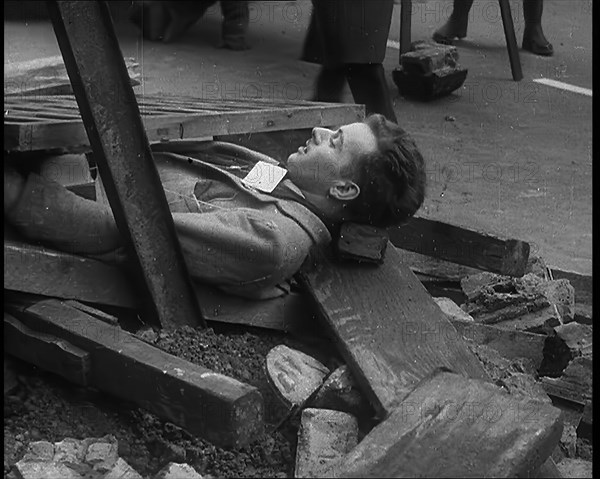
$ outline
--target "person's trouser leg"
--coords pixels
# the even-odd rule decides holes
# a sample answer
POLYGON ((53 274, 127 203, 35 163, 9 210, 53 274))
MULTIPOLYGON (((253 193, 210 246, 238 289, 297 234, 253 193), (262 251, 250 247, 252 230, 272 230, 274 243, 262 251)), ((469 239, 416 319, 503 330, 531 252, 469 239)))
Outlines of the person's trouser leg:
POLYGON ((322 66, 316 80, 315 93, 313 101, 337 103, 342 101, 342 95, 346 80, 345 70, 343 66, 333 67, 326 67, 322 66))
POLYGON ((382 64, 351 64, 346 66, 346 76, 355 102, 361 104, 365 104, 366 114, 379 113, 385 116, 389 120, 397 123, 397 119, 393 107, 389 87, 385 75, 385 71, 382 64))
POLYGON ((523 0, 523 9, 525 25, 522 45, 523 49, 527 50, 539 55, 549 56, 553 54, 553 46, 546 38, 543 32, 541 22, 543 11, 543 0, 523 0))
POLYGON ((451 44, 455 38, 462 38, 466 37, 468 24, 468 17, 474 0, 454 0, 453 5, 453 10, 447 22, 440 28, 434 32, 433 37, 434 41, 445 44, 451 44))

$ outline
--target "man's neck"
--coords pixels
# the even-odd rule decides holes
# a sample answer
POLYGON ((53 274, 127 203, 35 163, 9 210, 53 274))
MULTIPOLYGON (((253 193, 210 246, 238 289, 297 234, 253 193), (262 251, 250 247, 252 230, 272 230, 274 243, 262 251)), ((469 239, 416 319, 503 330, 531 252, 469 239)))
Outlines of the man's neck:
POLYGON ((335 229, 343 220, 343 214, 344 210, 341 204, 321 195, 301 190, 307 202, 312 206, 311 210, 323 221, 330 230, 335 229))

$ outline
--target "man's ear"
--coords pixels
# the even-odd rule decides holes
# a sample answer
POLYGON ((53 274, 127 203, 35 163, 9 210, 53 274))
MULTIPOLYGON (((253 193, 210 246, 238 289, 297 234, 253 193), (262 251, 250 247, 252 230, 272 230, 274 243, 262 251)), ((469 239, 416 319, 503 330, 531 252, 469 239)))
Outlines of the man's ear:
POLYGON ((345 180, 343 181, 337 181, 334 185, 329 188, 329 196, 341 201, 349 201, 354 199, 358 197, 360 193, 360 188, 357 184, 350 180, 345 180))

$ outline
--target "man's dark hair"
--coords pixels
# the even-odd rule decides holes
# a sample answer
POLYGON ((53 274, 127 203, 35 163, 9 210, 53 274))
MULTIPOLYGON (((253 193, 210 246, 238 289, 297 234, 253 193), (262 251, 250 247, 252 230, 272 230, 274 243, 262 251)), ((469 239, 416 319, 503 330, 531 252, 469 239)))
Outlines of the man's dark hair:
POLYGON ((352 221, 369 224, 374 226, 385 227, 402 224, 416 213, 424 201, 426 180, 425 162, 412 137, 399 126, 379 114, 372 114, 363 121, 369 126, 377 139, 378 145, 377 152, 368 155, 359 162, 355 174, 356 182, 360 188, 360 195, 346 206, 346 212, 352 221))

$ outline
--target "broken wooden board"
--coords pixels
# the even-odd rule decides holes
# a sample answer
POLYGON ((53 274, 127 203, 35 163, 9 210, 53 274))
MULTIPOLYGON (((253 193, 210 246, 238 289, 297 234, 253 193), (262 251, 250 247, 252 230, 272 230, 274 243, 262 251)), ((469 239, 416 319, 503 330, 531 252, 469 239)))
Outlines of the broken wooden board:
MULTIPOLYGON (((15 241, 4 241, 4 287, 9 290, 92 303, 101 305, 133 309, 139 308, 139 298, 132 289, 125 273, 119 268, 91 258, 63 253, 57 250, 15 241)), ((261 301, 255 301, 226 294, 209 285, 194 283, 194 290, 207 320, 233 324, 238 324, 297 333, 320 334, 315 311, 305 300, 303 295, 295 292, 273 299, 261 301)))
POLYGON ((542 385, 547 394, 552 398, 572 403, 576 407, 583 409, 587 401, 592 399, 593 383, 593 362, 591 357, 577 357, 570 362, 560 377, 556 378, 546 377, 541 378, 542 385))
MULTIPOLYGON (((61 55, 20 62, 4 63, 4 95, 17 95, 21 96, 34 95, 67 95, 72 94, 72 87, 61 55)), ((132 58, 124 58, 132 87, 140 84, 139 64, 132 58)), ((30 112, 35 117, 41 112, 32 108, 30 112)))
POLYGON ((499 328, 495 326, 471 322, 467 322, 456 320, 451 320, 457 331, 466 339, 472 341, 477 344, 485 345, 495 350, 503 357, 509 359, 527 358, 531 361, 536 370, 540 367, 544 359, 544 349, 547 338, 546 335, 532 333, 516 330, 510 330, 499 328))
POLYGON ((396 247, 470 267, 505 275, 516 276, 522 276, 525 270, 530 250, 529 244, 523 241, 505 238, 429 219, 414 216, 408 223, 402 226, 388 229, 390 240, 396 247))
POLYGON ((480 361, 470 352, 466 343, 409 268, 401 262, 394 246, 388 245, 385 264, 377 266, 352 262, 340 264, 333 263, 330 258, 322 256, 314 268, 302 271, 297 278, 316 303, 320 314, 332 330, 340 351, 361 388, 381 418, 385 417, 414 387, 421 380, 437 368, 445 366, 472 378, 487 378, 480 361))
POLYGON ((466 378, 450 372, 437 372, 417 385, 384 422, 375 427, 363 440, 332 469, 327 477, 530 477, 543 465, 559 442, 562 431, 561 412, 555 407, 535 401, 515 398, 488 382, 466 378))
POLYGON ((368 225, 346 222, 341 225, 339 237, 335 243, 335 247, 339 258, 370 262, 380 264, 384 262, 385 253, 388 243, 388 239, 386 230, 368 225))
POLYGON ((135 293, 125 275, 117 268, 96 260, 43 247, 12 241, 4 241, 4 289, 76 300, 119 307, 133 307, 137 302, 135 293))
POLYGON ((59 337, 32 330, 16 318, 4 312, 4 351, 20 359, 32 364, 37 365, 78 385, 88 386, 91 363, 90 354, 59 337))
MULTIPOLYGON (((157 349, 118 327, 109 325, 57 300, 45 300, 14 314, 29 327, 43 333, 55 335, 88 352, 91 358, 90 385, 100 390, 127 400, 219 446, 226 447, 240 447, 253 440, 263 429, 263 398, 256 388, 224 375, 216 373, 157 349)), ((44 368, 43 360, 38 366, 44 368)))

